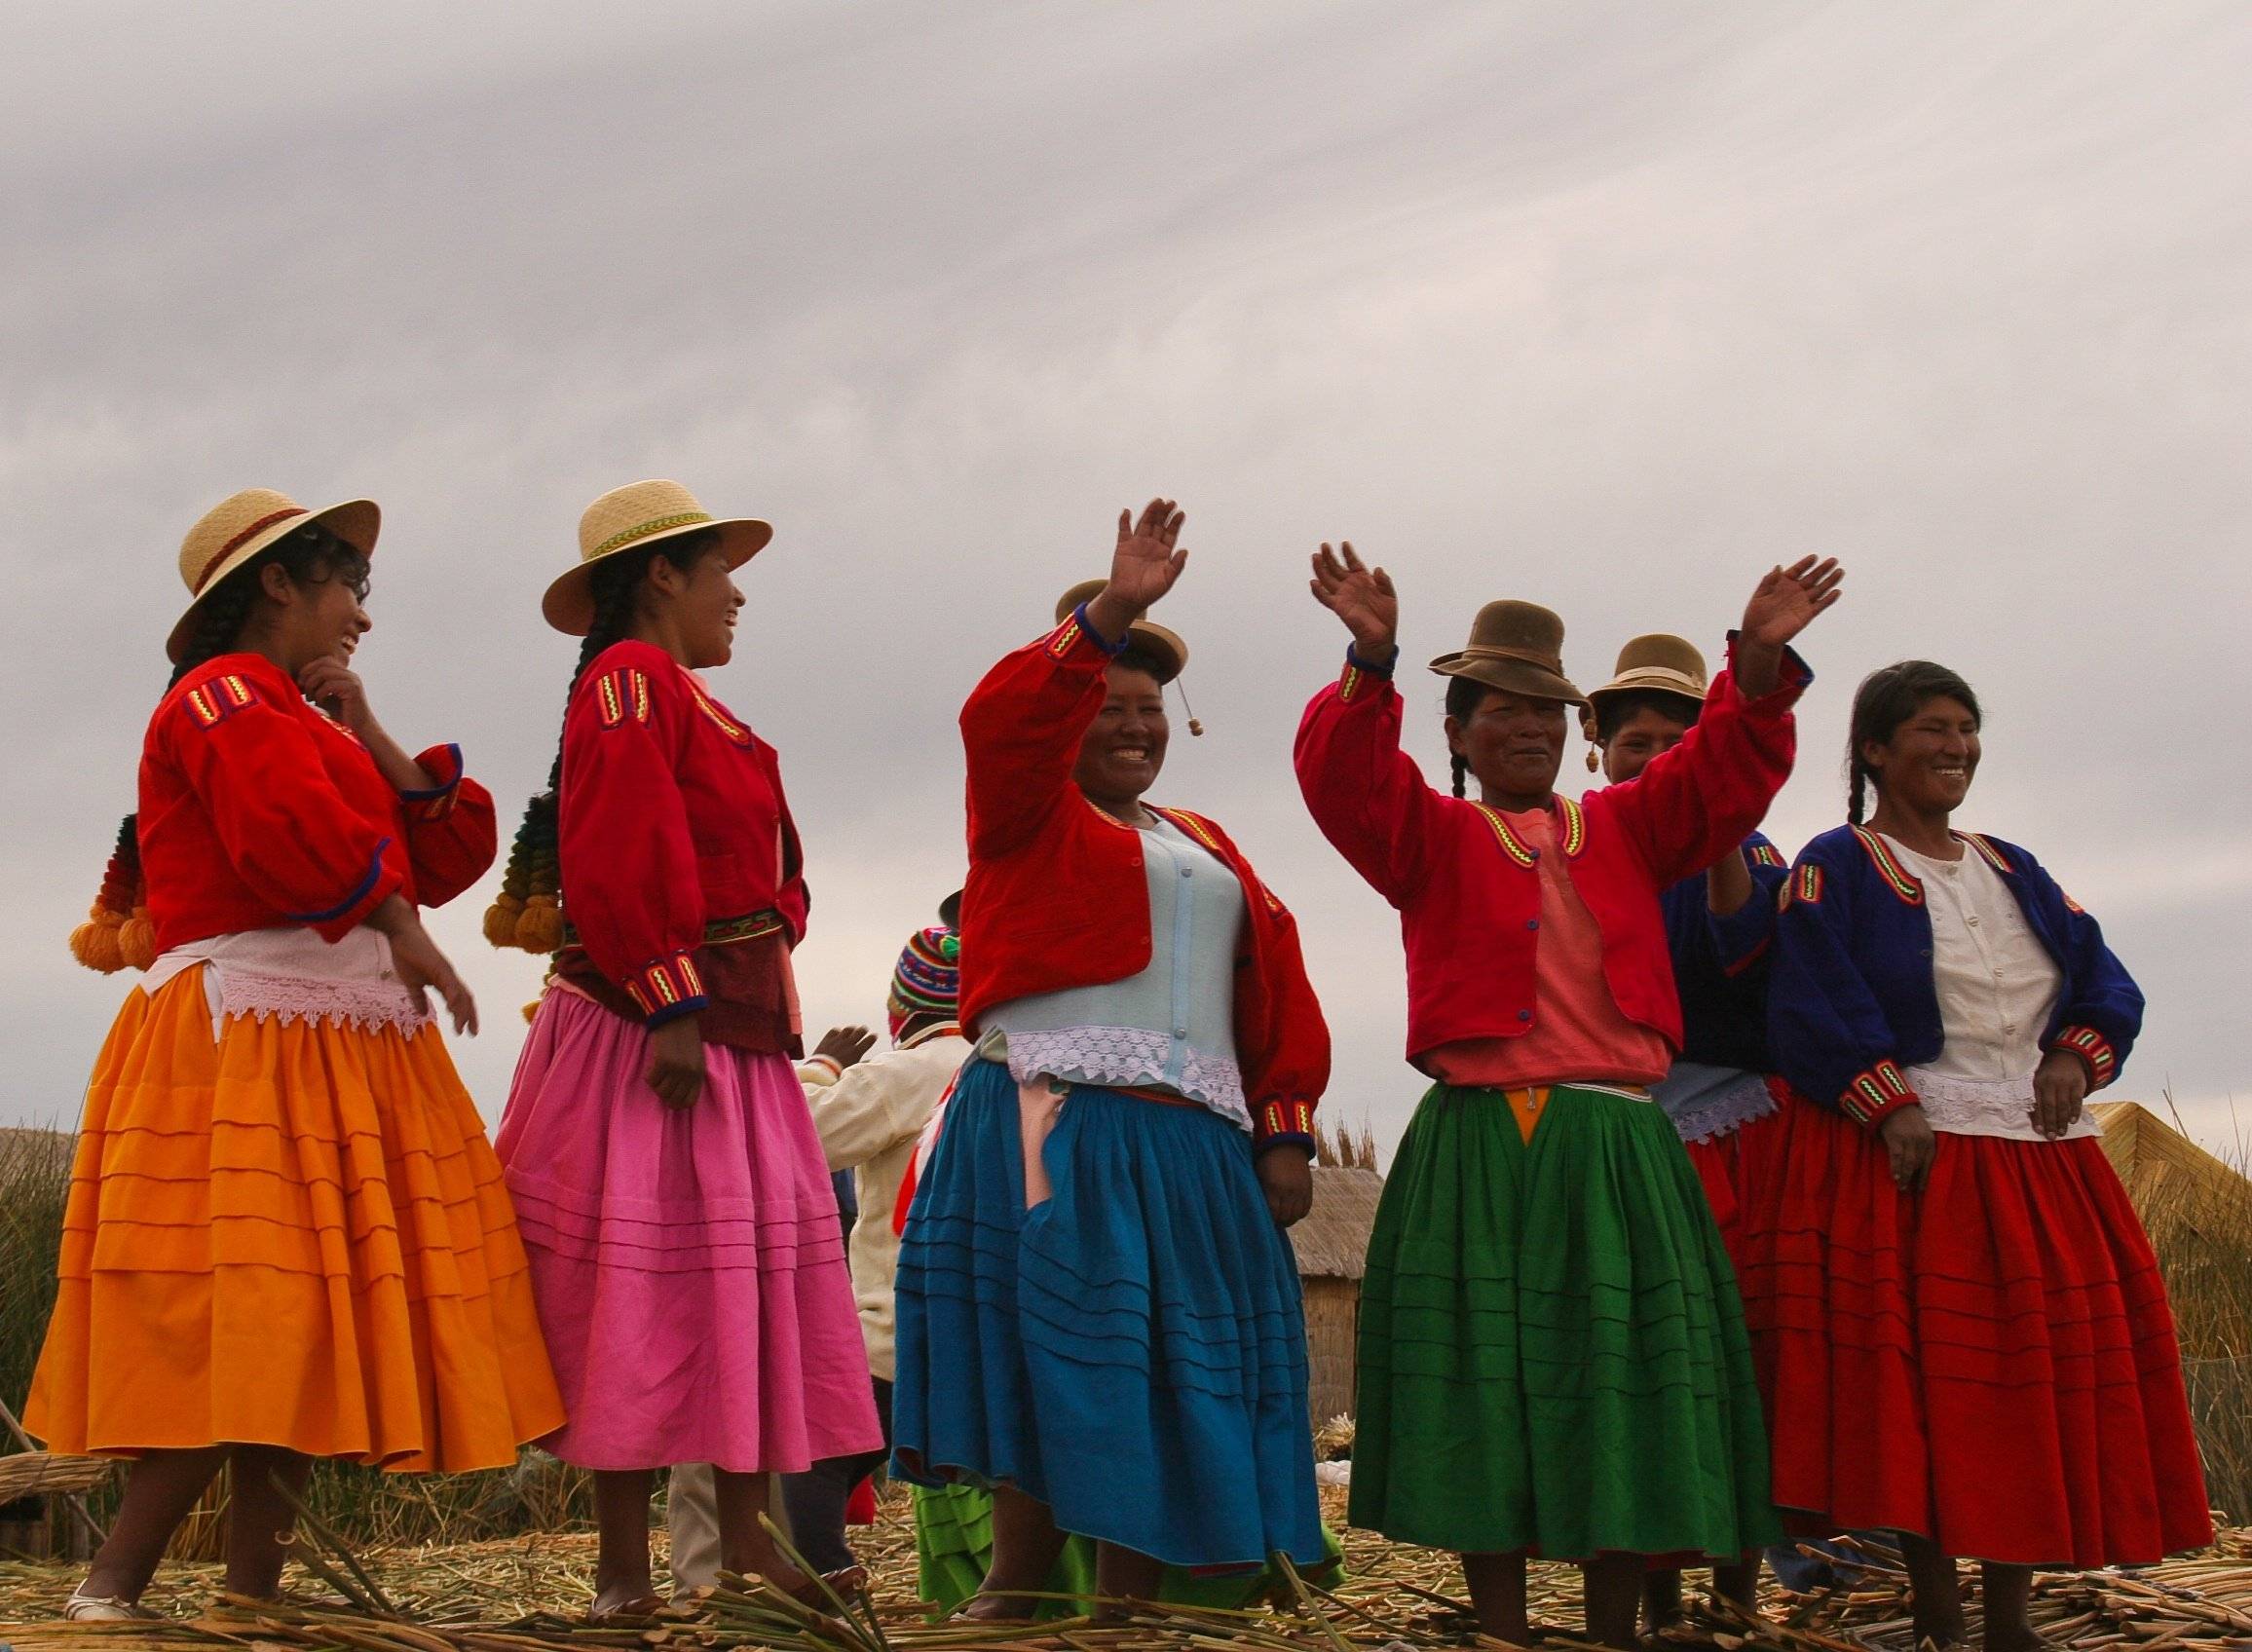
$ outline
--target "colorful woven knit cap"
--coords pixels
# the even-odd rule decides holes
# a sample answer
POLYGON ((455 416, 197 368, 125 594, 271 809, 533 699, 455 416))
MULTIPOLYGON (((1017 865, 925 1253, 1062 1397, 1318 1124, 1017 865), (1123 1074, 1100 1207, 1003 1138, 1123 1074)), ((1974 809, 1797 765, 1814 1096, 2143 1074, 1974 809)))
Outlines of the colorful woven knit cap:
POLYGON ((908 1018, 920 1014, 934 1014, 951 1018, 957 1011, 959 992, 959 938, 957 931, 941 924, 920 929, 910 937, 896 966, 887 1004, 888 1028, 895 1038, 908 1018))

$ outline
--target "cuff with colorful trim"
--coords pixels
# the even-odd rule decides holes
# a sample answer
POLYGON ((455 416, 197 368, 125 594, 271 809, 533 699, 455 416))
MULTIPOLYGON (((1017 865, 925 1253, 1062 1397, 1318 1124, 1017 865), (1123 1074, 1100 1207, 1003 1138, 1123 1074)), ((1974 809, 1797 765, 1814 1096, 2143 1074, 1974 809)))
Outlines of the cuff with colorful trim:
POLYGON ((1895 1062, 1886 1058, 1875 1063, 1853 1079, 1839 1099, 1838 1106, 1845 1115, 1874 1132, 1894 1112, 1905 1107, 1920 1105, 1920 1099, 1895 1062))
POLYGON ((1373 682, 1387 681, 1391 679, 1399 657, 1399 648, 1395 645, 1389 657, 1381 663, 1372 663, 1361 657, 1356 650, 1349 644, 1345 657, 1345 663, 1338 681, 1338 698, 1341 703, 1349 703, 1364 694, 1373 682))
POLYGON ((2076 1024, 2063 1028, 2052 1042, 2050 1048, 2061 1048, 2080 1058, 2087 1070, 2090 1091, 2103 1088, 2116 1076, 2118 1066, 2117 1053, 2111 1042, 2095 1029, 2085 1025, 2076 1024))
POLYGON ((654 1028, 707 1007, 709 1000, 690 950, 683 949, 663 957, 654 958, 619 983, 643 1016, 645 1027, 654 1028))
MULTIPOLYGON (((1747 703, 1765 703, 1779 695, 1788 694, 1794 700, 1813 681, 1815 675, 1803 657, 1790 645, 1783 645, 1777 687, 1755 700, 1744 695, 1747 703)), ((1732 628, 1727 634, 1728 667, 1733 681, 1736 677, 1736 653, 1740 639, 1740 631, 1732 628)))
POLYGON ((337 943, 362 923, 375 908, 403 886, 402 877, 385 866, 384 856, 393 840, 386 837, 375 845, 367 872, 351 892, 331 907, 318 911, 282 914, 289 921, 306 925, 331 944, 337 943))
POLYGON ((841 1077, 844 1068, 833 1058, 816 1052, 799 1064, 798 1072, 802 1084, 832 1085, 841 1077))
POLYGON ((1264 1102, 1254 1112, 1253 1145, 1255 1155, 1275 1146, 1288 1145, 1299 1147, 1311 1158, 1316 1153, 1316 1141, 1313 1131, 1314 1103, 1308 1100, 1278 1100, 1264 1102))
POLYGON ((1130 638, 1122 638, 1114 644, 1105 638, 1089 622, 1086 603, 1081 603, 1048 636, 1043 646, 1048 656, 1059 661, 1085 663, 1109 660, 1124 653, 1130 638))
POLYGON ((465 771, 461 749, 458 743, 445 743, 429 748, 417 756, 415 763, 428 773, 439 777, 438 785, 426 789, 401 789, 398 795, 413 821, 423 823, 443 820, 452 810, 465 771))

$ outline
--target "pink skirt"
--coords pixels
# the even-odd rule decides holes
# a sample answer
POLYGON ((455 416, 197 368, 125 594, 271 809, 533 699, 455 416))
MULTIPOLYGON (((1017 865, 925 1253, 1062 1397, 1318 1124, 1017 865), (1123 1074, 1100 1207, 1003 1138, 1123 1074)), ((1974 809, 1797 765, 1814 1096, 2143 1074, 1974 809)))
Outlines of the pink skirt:
POLYGON ((646 1085, 647 1032, 566 987, 546 992, 529 1033, 495 1146, 515 1207, 542 1326, 569 1421, 540 1443, 562 1460, 594 1470, 624 1470, 704 1462, 737 1473, 803 1471, 815 1460, 882 1448, 830 1175, 796 1071, 785 1057, 706 1044, 706 1089, 692 1108, 668 1109, 646 1085))

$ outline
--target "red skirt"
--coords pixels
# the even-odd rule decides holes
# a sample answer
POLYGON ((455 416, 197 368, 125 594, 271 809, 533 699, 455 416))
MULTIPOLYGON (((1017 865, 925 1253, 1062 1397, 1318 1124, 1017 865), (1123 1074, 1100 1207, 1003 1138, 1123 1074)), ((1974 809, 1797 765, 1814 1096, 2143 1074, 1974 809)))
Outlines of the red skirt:
MULTIPOLYGON (((1758 1197, 1754 1185, 1772 1175, 1783 1126, 1780 1111, 1766 1113, 1719 1136, 1683 1144, 1696 1172, 1731 1260, 1741 1275, 1745 1261, 1744 1211, 1758 1197)), ((1780 1088, 1780 1081, 1770 1079, 1770 1089, 1780 1088)))
POLYGON ((1779 1127, 1759 1143, 1766 1170, 1738 1180, 1746 1200, 1740 1279, 1773 1441, 1773 1497, 1779 1507, 1816 1516, 1826 1529, 1894 1528, 1932 1537, 1945 1554, 2008 1563, 2079 1567, 2148 1562, 2211 1542, 2212 1531, 2170 1310, 2150 1242, 2095 1137, 2049 1143, 1942 1134, 1924 1193, 1897 1193, 1881 1139, 1838 1114, 1784 1092, 1779 1127))

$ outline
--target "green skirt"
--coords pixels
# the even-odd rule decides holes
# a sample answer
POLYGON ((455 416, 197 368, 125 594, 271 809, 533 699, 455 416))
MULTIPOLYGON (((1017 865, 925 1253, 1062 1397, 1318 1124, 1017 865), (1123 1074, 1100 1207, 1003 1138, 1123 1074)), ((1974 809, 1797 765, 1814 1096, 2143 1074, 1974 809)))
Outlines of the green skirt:
POLYGON ((1582 1560, 1603 1552, 1733 1558, 1782 1537, 1769 1497, 1768 1454, 1751 1353, 1732 1268, 1696 1174, 1669 1118, 1654 1103, 1610 1090, 1556 1085, 1527 1143, 1502 1092, 1435 1085, 1421 1102, 1388 1175, 1371 1233, 1358 1331, 1358 1396, 1349 1519, 1392 1539, 1469 1553, 1533 1552, 1552 1559, 1582 1560))
MULTIPOLYGON (((912 1488, 919 1571, 919 1595, 936 1620, 949 1616, 978 1592, 992 1558, 992 1498, 984 1489, 957 1483, 936 1488, 917 1484, 912 1488)), ((1211 1573, 1167 1566, 1158 1591, 1164 1603, 1230 1609, 1247 1608, 1264 1597, 1291 1598, 1287 1581, 1274 1567, 1211 1573)), ((1044 1619, 1078 1615, 1096 1596, 1096 1544, 1089 1538, 1075 1534, 1069 1539, 1041 1592, 1075 1598, 1044 1603, 1038 1615, 1044 1619)), ((1301 1575, 1326 1587, 1342 1580, 1341 1548, 1326 1524, 1322 1530, 1329 1560, 1301 1575)))

